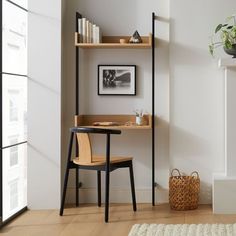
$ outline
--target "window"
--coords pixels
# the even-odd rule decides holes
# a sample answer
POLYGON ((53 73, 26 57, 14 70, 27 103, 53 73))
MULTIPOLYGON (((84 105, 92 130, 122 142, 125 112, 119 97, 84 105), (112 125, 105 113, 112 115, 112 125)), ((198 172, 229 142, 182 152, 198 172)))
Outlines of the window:
POLYGON ((10 210, 13 210, 17 208, 18 206, 18 180, 16 179, 9 183, 9 187, 10 189, 9 194, 10 192, 9 196, 10 202, 10 210))
POLYGON ((27 4, 28 0, 0 0, 0 19, 2 27, 0 34, 1 39, 0 52, 1 61, 0 68, 0 128, 0 170, 2 174, 0 176, 0 226, 5 221, 13 217, 20 211, 26 207, 27 203, 27 116, 27 84, 28 80, 27 75, 27 21, 28 15, 27 4))
MULTIPOLYGON (((18 146, 16 145, 17 146, 12 146, 10 149, 10 167, 16 166, 18 163, 18 146)), ((10 140, 10 144, 13 145, 18 142, 18 138, 16 137, 11 137, 9 138, 10 140)))
POLYGON ((18 121, 18 113, 17 98, 19 95, 19 91, 15 90, 8 90, 9 96, 9 121, 11 122, 18 121))
POLYGON ((2 146, 8 146, 13 144, 12 142, 10 145, 9 137, 16 136, 18 137, 18 142, 22 142, 27 140, 27 77, 21 76, 11 75, 7 75, 3 74, 2 77, 2 146))
POLYGON ((2 71, 7 73, 11 73, 25 75, 27 74, 27 12, 18 7, 11 3, 6 0, 3 0, 3 8, 2 31, 2 53, 3 58, 2 71))

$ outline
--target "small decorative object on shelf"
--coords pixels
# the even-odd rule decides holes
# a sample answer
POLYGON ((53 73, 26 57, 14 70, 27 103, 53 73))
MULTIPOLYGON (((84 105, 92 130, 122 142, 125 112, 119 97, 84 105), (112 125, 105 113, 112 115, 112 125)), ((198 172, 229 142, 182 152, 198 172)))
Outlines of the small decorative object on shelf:
POLYGON ((136 30, 131 38, 130 37, 129 43, 142 43, 142 40, 137 30, 136 30))
POLYGON ((127 40, 123 38, 121 38, 120 41, 121 44, 123 44, 127 43, 127 40))
POLYGON ((136 117, 136 125, 143 125, 144 121, 143 117, 144 113, 143 115, 143 110, 142 109, 140 110, 137 109, 134 111, 136 116, 135 119, 136 117))
POLYGON ((211 42, 209 46, 209 50, 212 56, 214 55, 214 50, 219 47, 222 46, 223 46, 225 52, 228 54, 233 56, 233 58, 236 58, 236 15, 233 15, 227 18, 225 23, 217 25, 214 34, 211 38, 211 42))

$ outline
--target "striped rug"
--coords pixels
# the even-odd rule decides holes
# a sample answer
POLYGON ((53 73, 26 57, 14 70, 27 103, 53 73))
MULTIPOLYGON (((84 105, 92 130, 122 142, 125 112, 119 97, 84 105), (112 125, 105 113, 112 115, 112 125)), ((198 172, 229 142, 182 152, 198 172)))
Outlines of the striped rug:
POLYGON ((129 236, 236 236, 236 224, 134 224, 129 234, 129 236))

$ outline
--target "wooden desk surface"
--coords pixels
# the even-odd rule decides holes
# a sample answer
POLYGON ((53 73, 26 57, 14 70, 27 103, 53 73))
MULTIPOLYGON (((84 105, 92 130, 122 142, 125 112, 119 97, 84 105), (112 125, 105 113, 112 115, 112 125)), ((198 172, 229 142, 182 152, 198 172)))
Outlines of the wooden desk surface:
POLYGON ((151 123, 151 115, 144 115, 143 120, 144 118, 144 122, 143 125, 136 125, 135 120, 135 115, 79 115, 75 116, 75 126, 86 127, 95 127, 111 129, 128 130, 130 129, 135 130, 141 130, 150 129, 152 128, 151 123), (106 126, 100 125, 95 125, 93 124, 98 122, 113 122, 118 124, 116 125, 110 125, 106 126))

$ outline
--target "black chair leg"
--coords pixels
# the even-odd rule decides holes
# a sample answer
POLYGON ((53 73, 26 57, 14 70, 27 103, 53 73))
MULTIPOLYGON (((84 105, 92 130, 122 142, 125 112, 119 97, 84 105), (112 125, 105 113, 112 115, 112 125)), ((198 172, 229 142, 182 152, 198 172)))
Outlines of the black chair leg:
POLYGON ((65 177, 63 191, 62 199, 61 203, 60 214, 61 217, 63 215, 64 207, 66 192, 68 180, 69 174, 69 168, 68 166, 66 170, 65 177))
POLYGON ((78 208, 79 204, 79 169, 77 166, 76 171, 76 179, 75 177, 76 181, 76 205, 78 208))
POLYGON ((62 198, 61 203, 60 212, 60 216, 62 216, 63 215, 64 207, 66 192, 68 181, 69 173, 70 165, 70 161, 72 149, 73 141, 74 134, 72 131, 70 138, 69 150, 68 151, 67 164, 65 176, 64 183, 62 198))
POLYGON ((110 172, 109 170, 107 171, 106 169, 106 177, 105 186, 106 184, 105 189, 105 222, 108 222, 109 214, 109 188, 110 176, 110 172))
POLYGON ((97 171, 97 191, 98 197, 97 195, 98 199, 98 207, 101 207, 101 171, 97 171))
POLYGON ((132 161, 129 167, 130 175, 131 190, 132 196, 133 207, 133 211, 136 211, 137 209, 136 204, 135 189, 134 181, 133 168, 132 161))

